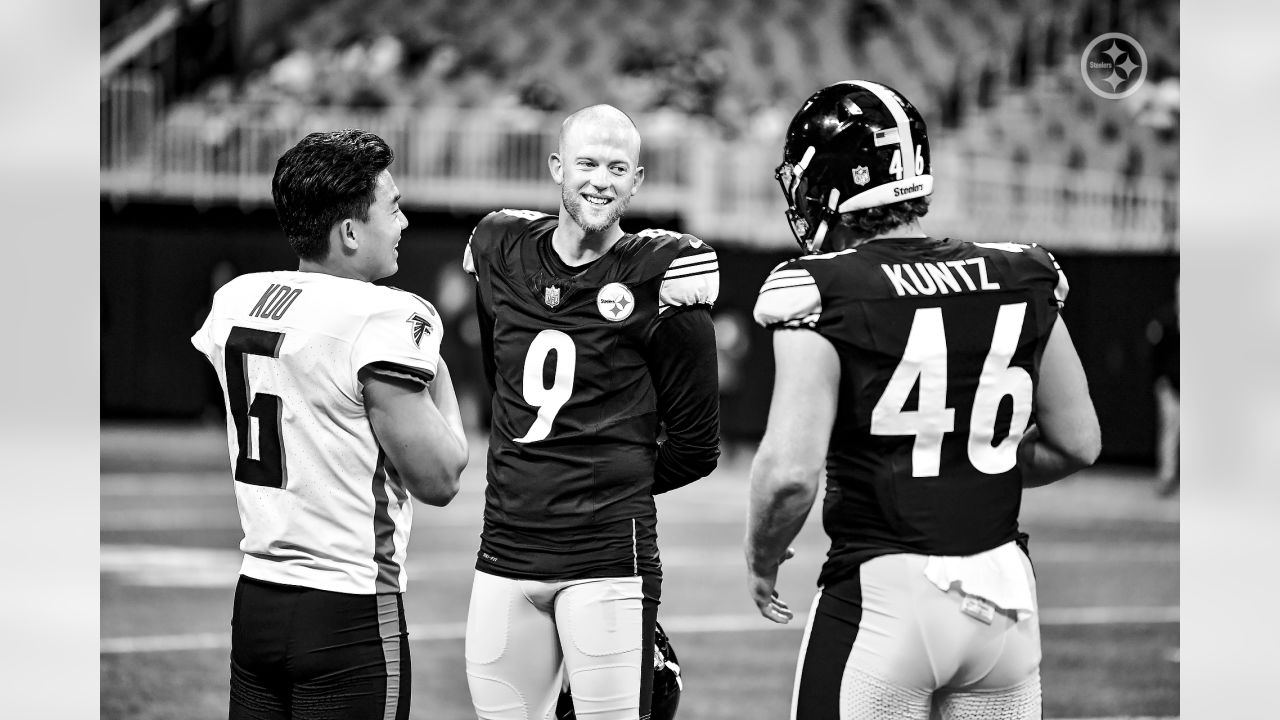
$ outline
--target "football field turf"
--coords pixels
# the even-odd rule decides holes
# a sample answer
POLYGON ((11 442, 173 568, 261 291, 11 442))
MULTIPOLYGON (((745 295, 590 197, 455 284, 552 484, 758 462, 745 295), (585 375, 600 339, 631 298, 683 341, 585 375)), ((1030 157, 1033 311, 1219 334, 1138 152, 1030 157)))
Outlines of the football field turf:
MULTIPOLYGON (((231 599, 239 564, 239 530, 223 431, 219 426, 104 425, 101 434, 101 718, 140 720, 212 720, 226 717, 231 599)), ((1024 495, 1022 528, 1030 533, 1041 606, 1045 718, 1177 717, 1179 705, 1179 534, 1177 498, 1155 498, 1147 471, 1102 467, 1024 495)), ((747 596, 741 548, 751 447, 726 455, 712 477, 657 499, 664 577, 659 619, 670 635, 685 675, 679 720, 770 720, 787 718, 795 660, 826 545, 816 507, 795 545, 798 553, 780 572, 779 592, 798 614, 792 624, 780 627, 761 618, 747 596)), ((483 504, 484 438, 471 438, 472 457, 458 496, 446 509, 417 504, 408 563, 409 587, 405 600, 413 664, 413 718, 459 720, 473 717, 466 688, 462 640, 483 504)))

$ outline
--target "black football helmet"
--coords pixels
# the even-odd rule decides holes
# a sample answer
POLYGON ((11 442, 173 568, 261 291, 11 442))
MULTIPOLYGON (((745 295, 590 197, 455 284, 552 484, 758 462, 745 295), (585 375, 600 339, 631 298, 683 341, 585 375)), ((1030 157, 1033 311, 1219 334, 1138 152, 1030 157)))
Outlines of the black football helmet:
POLYGON ((930 195, 933 188, 926 124, 917 109, 894 89, 874 82, 853 80, 831 84, 809 97, 791 121, 786 134, 783 160, 775 174, 788 204, 787 217, 793 233, 806 254, 818 252, 830 227, 840 214, 930 195))
MULTIPOLYGON (((654 656, 654 675, 650 719, 655 720, 673 720, 677 711, 682 690, 681 670, 674 650, 669 639, 660 624, 656 624, 654 656)), ((555 716, 558 720, 576 720, 570 689, 567 688, 561 692, 556 709, 555 716)))

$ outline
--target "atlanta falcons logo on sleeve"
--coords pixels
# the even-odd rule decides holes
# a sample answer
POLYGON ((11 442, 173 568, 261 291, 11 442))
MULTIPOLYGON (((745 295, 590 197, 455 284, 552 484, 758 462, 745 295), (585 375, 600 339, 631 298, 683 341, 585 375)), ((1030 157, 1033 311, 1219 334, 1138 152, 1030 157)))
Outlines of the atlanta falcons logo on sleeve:
POLYGON ((420 347, 421 340, 424 335, 430 335, 432 331, 432 324, 425 318, 418 313, 414 313, 405 321, 411 324, 412 339, 416 347, 420 347))

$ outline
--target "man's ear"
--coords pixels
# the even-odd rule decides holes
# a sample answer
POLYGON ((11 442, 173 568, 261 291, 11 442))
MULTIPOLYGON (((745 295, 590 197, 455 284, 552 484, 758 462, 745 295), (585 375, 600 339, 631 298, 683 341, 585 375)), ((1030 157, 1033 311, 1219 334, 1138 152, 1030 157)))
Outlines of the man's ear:
POLYGON ((638 166, 635 171, 635 182, 631 190, 631 195, 634 196, 638 191, 644 179, 644 172, 645 168, 642 166, 638 166))
POLYGON ((344 253, 350 254, 358 250, 359 242, 355 233, 355 223, 351 218, 345 218, 338 224, 338 228, 341 242, 344 253))
POLYGON ((548 158, 548 167, 555 183, 560 185, 563 181, 563 167, 562 160, 558 153, 551 153, 548 158))

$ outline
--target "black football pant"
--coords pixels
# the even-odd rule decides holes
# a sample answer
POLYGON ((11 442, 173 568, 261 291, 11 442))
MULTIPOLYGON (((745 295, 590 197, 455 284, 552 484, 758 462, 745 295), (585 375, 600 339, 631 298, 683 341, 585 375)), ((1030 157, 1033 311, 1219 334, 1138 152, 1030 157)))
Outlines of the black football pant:
POLYGON ((241 576, 236 589, 233 613, 229 720, 408 720, 411 691, 411 664, 401 594, 355 595, 266 582, 241 576))

